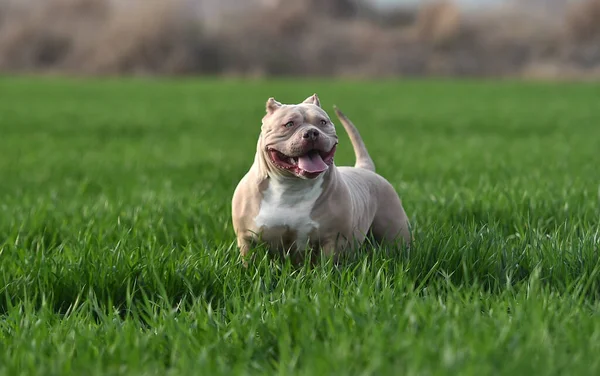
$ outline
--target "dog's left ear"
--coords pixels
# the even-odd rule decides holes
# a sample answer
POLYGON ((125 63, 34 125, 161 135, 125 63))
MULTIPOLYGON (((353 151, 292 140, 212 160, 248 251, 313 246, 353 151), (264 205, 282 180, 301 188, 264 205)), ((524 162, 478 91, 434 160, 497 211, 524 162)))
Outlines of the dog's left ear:
POLYGON ((303 101, 304 104, 312 104, 317 106, 320 107, 320 101, 316 93, 314 94, 303 101))
POLYGON ((282 105, 281 103, 277 101, 272 97, 270 97, 267 102, 266 105, 266 110, 267 114, 271 114, 281 107, 282 105))

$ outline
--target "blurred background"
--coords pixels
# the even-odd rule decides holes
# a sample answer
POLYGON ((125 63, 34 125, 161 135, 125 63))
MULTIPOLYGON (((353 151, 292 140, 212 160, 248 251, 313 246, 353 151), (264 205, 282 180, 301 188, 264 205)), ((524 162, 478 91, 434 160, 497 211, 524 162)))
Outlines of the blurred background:
POLYGON ((600 77, 600 0, 466 0, 444 1, 372 0, 0 0, 0 74, 31 73, 83 75, 201 75, 258 77, 279 76, 330 76, 353 77, 431 76, 513 77, 588 79, 600 77))

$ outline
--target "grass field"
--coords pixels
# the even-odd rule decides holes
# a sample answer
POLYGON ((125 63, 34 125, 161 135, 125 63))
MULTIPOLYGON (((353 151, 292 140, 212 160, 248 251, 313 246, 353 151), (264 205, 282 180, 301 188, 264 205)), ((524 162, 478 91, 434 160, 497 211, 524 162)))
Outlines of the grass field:
MULTIPOLYGON (((387 82, 273 81, 267 83, 211 80, 81 80, 0 78, 0 375, 235 375, 239 374, 358 375, 588 375, 600 374, 600 200, 600 87, 595 85, 498 82, 410 81, 387 82), (270 95, 285 103, 299 102, 316 91, 327 111, 335 103, 358 125, 380 172, 396 186, 416 231, 417 244, 410 253, 385 256, 372 248, 341 269, 328 264, 298 270, 264 260, 246 269, 239 262, 230 221, 230 200, 234 187, 252 162, 265 101, 270 95)), ((353 153, 341 126, 337 165, 353 164, 353 153)))

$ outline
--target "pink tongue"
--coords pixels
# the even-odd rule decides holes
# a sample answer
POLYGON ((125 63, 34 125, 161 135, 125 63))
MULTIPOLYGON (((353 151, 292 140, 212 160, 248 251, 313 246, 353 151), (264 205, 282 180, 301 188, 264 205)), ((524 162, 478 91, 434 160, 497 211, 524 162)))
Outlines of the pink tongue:
POLYGON ((318 152, 311 152, 306 155, 298 157, 298 167, 307 172, 312 173, 321 172, 325 171, 328 167, 325 163, 321 157, 318 152))

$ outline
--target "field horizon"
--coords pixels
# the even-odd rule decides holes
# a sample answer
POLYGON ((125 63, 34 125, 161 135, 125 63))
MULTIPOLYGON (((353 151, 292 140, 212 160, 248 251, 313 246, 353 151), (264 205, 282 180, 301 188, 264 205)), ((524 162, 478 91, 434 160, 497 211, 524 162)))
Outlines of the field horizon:
POLYGON ((585 83, 443 79, 397 80, 278 79, 252 80, 205 78, 165 79, 0 77, 0 296, 0 375, 120 374, 124 375, 253 374, 310 375, 314 374, 391 375, 569 374, 592 375, 600 373, 600 172, 597 159, 600 131, 599 86, 585 83), (271 96, 284 103, 297 103, 316 92, 341 137, 335 164, 352 166, 355 157, 346 134, 333 113, 335 104, 357 125, 379 172, 396 187, 415 232, 416 242, 411 252, 388 251, 367 246, 347 264, 294 268, 288 263, 273 263, 264 258, 244 269, 240 261, 231 224, 231 198, 236 184, 251 165, 266 101, 271 96))

